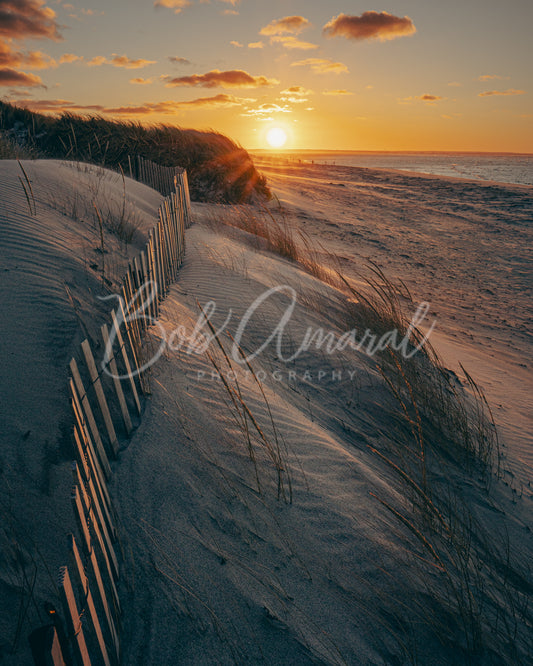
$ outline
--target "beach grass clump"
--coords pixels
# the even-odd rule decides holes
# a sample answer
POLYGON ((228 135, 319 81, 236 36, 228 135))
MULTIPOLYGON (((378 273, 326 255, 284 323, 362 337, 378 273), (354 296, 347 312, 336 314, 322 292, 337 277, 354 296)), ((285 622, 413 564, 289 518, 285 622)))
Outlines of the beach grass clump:
POLYGON ((419 579, 427 588, 424 615, 441 643, 461 648, 468 663, 526 663, 533 650, 533 615, 527 603, 533 588, 527 566, 510 555, 515 551, 503 523, 495 521, 490 532, 484 526, 480 507, 493 509, 496 501, 491 495, 492 484, 501 474, 501 457, 497 431, 490 407, 481 388, 462 366, 463 381, 446 369, 435 350, 407 313, 412 310, 413 302, 404 284, 391 281, 370 261, 366 278, 353 281, 340 276, 346 298, 344 309, 340 310, 344 325, 350 328, 369 329, 378 336, 396 329, 399 339, 409 333, 410 341, 407 349, 400 350, 391 345, 374 356, 375 365, 389 393, 389 403, 382 406, 396 424, 392 437, 387 437, 381 446, 370 446, 372 453, 382 461, 404 491, 389 498, 371 493, 396 520, 404 538, 409 539, 419 579))
POLYGON ((413 299, 405 283, 389 279, 377 264, 371 261, 353 277, 344 277, 333 260, 331 270, 320 262, 311 242, 293 230, 284 216, 252 207, 233 207, 219 216, 216 223, 236 227, 258 237, 258 248, 269 250, 291 261, 338 289, 338 297, 332 311, 332 303, 315 291, 309 298, 318 310, 334 313, 342 330, 370 331, 377 339, 396 330, 396 341, 409 336, 405 350, 389 345, 374 355, 373 362, 388 397, 381 407, 392 428, 379 444, 368 447, 393 478, 396 491, 389 498, 371 490, 371 494, 396 521, 396 530, 405 546, 404 555, 423 592, 413 598, 409 612, 401 599, 389 599, 389 609, 405 619, 399 628, 398 645, 409 645, 404 655, 417 664, 416 651, 411 639, 423 625, 430 636, 462 658, 461 663, 527 663, 527 655, 532 655, 533 617, 527 602, 533 589, 526 566, 510 555, 514 552, 503 523, 494 524, 492 533, 486 530, 479 508, 492 506, 496 500, 490 495, 494 479, 499 478, 501 461, 498 437, 491 410, 481 388, 463 367, 464 381, 446 369, 424 332, 412 321, 413 299))
POLYGON ((257 171, 249 154, 228 137, 214 131, 201 131, 165 125, 146 126, 137 122, 110 120, 100 117, 83 117, 70 113, 65 113, 60 116, 47 116, 0 101, 0 131, 10 134, 11 140, 40 157, 84 161, 117 170, 121 169, 129 176, 129 160, 135 159, 137 155, 164 166, 186 168, 188 175, 190 191, 193 200, 210 202, 233 203, 268 199, 270 195, 265 178, 257 171))

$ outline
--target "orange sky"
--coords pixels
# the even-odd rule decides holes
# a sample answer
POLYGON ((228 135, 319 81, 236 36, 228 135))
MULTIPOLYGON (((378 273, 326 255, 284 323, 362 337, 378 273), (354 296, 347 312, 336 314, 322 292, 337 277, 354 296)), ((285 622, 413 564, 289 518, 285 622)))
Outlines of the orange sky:
POLYGON ((533 2, 513 0, 505 4, 495 0, 442 1, 424 0, 393 1, 386 9, 360 2, 291 2, 240 0, 180 0, 84 1, 82 5, 55 0, 46 4, 39 0, 0 0, 0 92, 1 98, 46 112, 70 111, 223 131, 249 149, 268 147, 265 136, 271 127, 282 127, 288 138, 285 147, 297 149, 501 151, 533 152, 530 26, 533 19, 533 2))

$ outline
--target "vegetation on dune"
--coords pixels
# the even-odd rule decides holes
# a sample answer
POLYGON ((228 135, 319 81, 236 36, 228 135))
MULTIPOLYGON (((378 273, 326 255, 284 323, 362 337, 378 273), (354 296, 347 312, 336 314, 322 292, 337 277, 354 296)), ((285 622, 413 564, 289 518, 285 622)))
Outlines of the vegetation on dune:
POLYGON ((133 158, 138 155, 165 166, 178 166, 187 169, 191 196, 195 200, 209 202, 240 203, 271 197, 265 179, 257 170, 249 154, 229 138, 214 131, 200 131, 163 125, 144 126, 139 123, 108 120, 101 117, 83 117, 68 113, 55 117, 46 116, 0 101, 0 158, 31 156, 85 161, 114 169, 122 168, 127 175, 129 171, 128 157, 133 158))

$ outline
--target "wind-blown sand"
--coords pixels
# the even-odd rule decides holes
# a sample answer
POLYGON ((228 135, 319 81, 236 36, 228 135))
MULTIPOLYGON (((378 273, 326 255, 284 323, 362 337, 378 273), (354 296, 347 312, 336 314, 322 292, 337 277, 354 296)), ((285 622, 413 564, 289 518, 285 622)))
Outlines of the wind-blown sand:
MULTIPOLYGON (((400 435, 390 396, 372 358, 348 350, 330 355, 312 348, 290 363, 280 362, 271 346, 250 362, 261 383, 234 360, 227 387, 211 375, 217 365, 227 376, 228 363, 215 342, 207 355, 167 348, 152 369, 152 391, 140 426, 115 463, 111 490, 121 522, 123 626, 123 664, 160 664, 394 664, 416 659, 423 664, 466 663, 459 648, 438 641, 438 622, 447 619, 442 580, 408 531, 374 496, 401 507, 406 504, 396 476, 368 446, 385 451, 400 435)), ((339 258, 344 272, 351 277, 367 256, 407 283, 416 301, 428 300, 437 325, 432 338, 454 370, 460 360, 486 390, 507 447, 506 463, 515 475, 522 498, 495 479, 490 502, 473 479, 465 479, 464 493, 477 519, 499 546, 505 531, 509 532, 513 563, 531 560, 531 417, 529 410, 531 339, 528 329, 530 299, 531 189, 343 167, 306 167, 265 171, 291 222, 339 258)), ((84 259, 97 243, 96 231, 53 212, 29 217, 15 163, 0 163, 1 174, 10 185, 2 199, 2 247, 12 238, 13 255, 3 255, 3 267, 46 280, 50 291, 35 294, 29 278, 1 282, 12 317, 4 319, 2 341, 7 342, 3 402, 8 425, 1 443, 4 505, 9 502, 16 530, 32 536, 52 570, 64 561, 63 537, 70 525, 68 449, 67 363, 83 333, 62 285, 71 264, 70 288, 86 325, 99 325, 98 274, 84 259), (39 375, 17 370, 27 348, 31 348, 39 375), (46 240, 46 255, 38 238, 21 244, 21 233, 34 238, 38 228, 46 240), (46 463, 44 439, 54 443, 57 455, 46 463), (12 385, 18 385, 28 413, 21 412, 12 385), (45 377, 52 383, 44 396, 38 390, 45 377), (40 323, 39 335, 40 349, 30 333, 40 323), (16 500, 29 496, 25 511, 16 500), (45 307, 57 293, 53 312, 45 307), (47 425, 46 436, 33 440, 47 425), (35 459, 32 473, 24 465, 35 459)), ((231 309, 233 331, 252 302, 269 288, 290 285, 300 296, 281 344, 285 356, 294 353, 308 326, 342 333, 336 291, 282 258, 251 248, 247 233, 212 229, 220 207, 195 205, 196 224, 187 233, 187 258, 150 338, 152 353, 179 326, 190 333, 207 301, 216 302, 215 324, 220 327, 231 309)), ((259 349, 290 303, 286 290, 274 294, 250 320, 241 344, 247 354, 259 349)), ((17 627, 8 609, 19 601, 15 569, 5 559, 0 574, 10 602, 1 605, 5 651, 17 627)), ((73 167, 31 163, 33 186, 62 187, 73 167)), ((128 180, 128 198, 142 209, 145 230, 161 197, 128 180)), ((39 576, 36 606, 54 593, 39 576)), ((460 479, 461 471, 447 463, 439 473, 460 479)), ((38 619, 33 608, 24 622, 26 635, 38 619)), ((108 195, 119 203, 121 182, 108 195)), ((117 276, 122 264, 113 246, 117 276)), ((231 352, 231 339, 221 336, 227 352, 231 352)), ((26 663, 19 654, 12 663, 26 663)))
MULTIPOLYGON (((26 180, 16 161, 0 161, 0 301, 3 309, 0 319, 1 369, 0 394, 0 659, 15 664, 32 663, 26 639, 30 631, 48 622, 43 606, 45 600, 57 606, 56 588, 58 568, 68 563, 66 533, 74 531, 75 522, 69 499, 72 480, 69 461, 74 457, 71 443, 72 419, 68 390, 68 363, 86 336, 96 337, 109 309, 96 297, 110 290, 102 287, 100 233, 94 218, 93 202, 105 216, 108 211, 121 215, 123 190, 121 176, 95 167, 50 161, 23 162, 33 190, 35 215, 31 214, 19 177, 26 180), (10 654, 15 644, 16 654, 10 654)), ((152 227, 162 197, 149 188, 128 180, 126 213, 139 229, 127 249, 112 235, 105 233, 106 276, 121 278, 130 257, 144 245, 144 230, 152 227)))

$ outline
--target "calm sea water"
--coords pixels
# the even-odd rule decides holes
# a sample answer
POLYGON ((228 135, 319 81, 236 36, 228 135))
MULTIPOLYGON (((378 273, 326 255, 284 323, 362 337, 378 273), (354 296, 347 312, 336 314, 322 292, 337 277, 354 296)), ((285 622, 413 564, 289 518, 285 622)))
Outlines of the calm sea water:
POLYGON ((287 151, 286 157, 316 163, 375 168, 396 169, 430 174, 529 185, 533 185, 533 155, 457 153, 390 153, 368 152, 335 152, 287 151))

